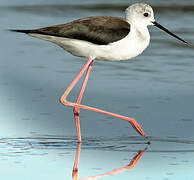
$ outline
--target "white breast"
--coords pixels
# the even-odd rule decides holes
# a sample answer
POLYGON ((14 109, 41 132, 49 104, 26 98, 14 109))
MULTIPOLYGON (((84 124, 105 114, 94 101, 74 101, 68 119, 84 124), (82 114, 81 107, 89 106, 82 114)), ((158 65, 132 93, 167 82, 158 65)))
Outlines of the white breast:
POLYGON ((115 61, 123 60, 127 60, 137 56, 140 54, 148 47, 150 40, 149 32, 147 30, 148 34, 146 36, 142 36, 141 33, 134 31, 136 32, 131 32, 123 39, 119 41, 112 43, 108 45, 100 46, 98 48, 97 47, 95 52, 96 56, 96 59, 110 60, 115 61))

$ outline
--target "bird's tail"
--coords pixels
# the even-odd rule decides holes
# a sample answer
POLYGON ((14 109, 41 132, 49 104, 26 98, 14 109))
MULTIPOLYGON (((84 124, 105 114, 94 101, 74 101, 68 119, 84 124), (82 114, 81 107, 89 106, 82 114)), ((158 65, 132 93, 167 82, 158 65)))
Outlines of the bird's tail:
POLYGON ((9 29, 9 31, 13 32, 24 33, 28 34, 29 33, 33 33, 35 31, 33 30, 21 30, 13 29, 9 29))

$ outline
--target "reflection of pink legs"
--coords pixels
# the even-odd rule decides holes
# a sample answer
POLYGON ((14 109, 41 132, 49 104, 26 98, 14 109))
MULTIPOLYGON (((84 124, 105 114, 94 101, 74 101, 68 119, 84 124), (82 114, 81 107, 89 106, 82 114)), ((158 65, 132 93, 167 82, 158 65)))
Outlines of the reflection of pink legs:
POLYGON ((75 160, 73 168, 73 173, 72 174, 73 180, 78 180, 78 167, 80 154, 81 148, 81 143, 78 143, 77 146, 77 148, 75 160))
POLYGON ((131 169, 135 167, 140 159, 143 155, 146 150, 145 148, 144 150, 140 151, 139 152, 131 161, 129 164, 129 165, 119 168, 117 168, 109 172, 102 174, 94 176, 86 177, 88 178, 82 178, 78 180, 88 180, 95 179, 106 176, 117 174, 122 172, 122 171, 131 169))
MULTIPOLYGON (((134 157, 128 165, 120 168, 117 168, 109 172, 102 174, 94 176, 86 177, 88 178, 83 178, 79 179, 80 180, 88 180, 95 179, 106 176, 117 174, 125 170, 128 170, 134 168, 137 164, 139 160, 140 160, 144 153, 147 149, 146 147, 145 149, 141 151, 140 150, 138 154, 134 156, 134 157)), ((72 177, 73 175, 73 180, 78 180, 78 173, 78 167, 80 154, 81 148, 81 143, 78 143, 77 146, 77 148, 75 160, 73 170, 72 177)))
POLYGON ((61 103, 67 106, 71 106, 74 107, 74 114, 76 125, 77 132, 78 138, 78 142, 81 142, 81 135, 79 119, 79 108, 97 112, 109 115, 122 119, 130 123, 137 132, 143 136, 146 137, 145 133, 144 132, 140 126, 136 121, 135 119, 127 117, 113 113, 109 112, 103 110, 88 106, 80 104, 82 99, 83 94, 90 74, 93 63, 93 59, 89 58, 88 60, 81 70, 69 86, 61 97, 60 100, 61 103), (81 89, 76 103, 71 102, 67 100, 67 97, 70 92, 86 70, 87 70, 87 72, 81 89))

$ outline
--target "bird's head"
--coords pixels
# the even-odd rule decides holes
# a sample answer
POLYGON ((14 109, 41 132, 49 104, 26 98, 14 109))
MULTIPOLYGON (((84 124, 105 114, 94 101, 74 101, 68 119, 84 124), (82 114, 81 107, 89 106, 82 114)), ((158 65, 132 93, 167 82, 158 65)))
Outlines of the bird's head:
POLYGON ((130 6, 126 9, 126 20, 130 22, 132 24, 140 26, 144 26, 153 25, 154 20, 155 21, 154 17, 154 13, 152 7, 150 5, 143 3, 136 3, 130 6))
POLYGON ((187 42, 173 33, 171 32, 167 29, 155 21, 154 14, 152 7, 150 5, 143 3, 137 3, 133 4, 126 9, 126 20, 133 26, 140 29, 143 28, 147 27, 149 25, 153 25, 161 29, 172 36, 178 39, 186 44, 188 44, 187 42))

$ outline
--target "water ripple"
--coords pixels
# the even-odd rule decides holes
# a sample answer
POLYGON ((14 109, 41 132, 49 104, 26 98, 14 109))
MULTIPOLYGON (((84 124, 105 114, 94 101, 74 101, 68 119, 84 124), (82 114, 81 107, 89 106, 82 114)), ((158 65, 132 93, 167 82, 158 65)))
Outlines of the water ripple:
MULTIPOLYGON (((168 152, 166 153, 175 152, 194 152, 194 140, 188 140, 171 137, 165 138, 149 137, 147 141, 145 138, 133 136, 134 137, 120 137, 111 139, 102 137, 98 138, 91 138, 83 139, 82 149, 95 150, 100 150, 130 152, 134 152, 139 151, 142 147, 149 146, 149 150, 146 152, 168 152)), ((22 150, 37 149, 76 149, 77 141, 76 137, 28 137, 24 138, 0 138, 0 149, 5 148, 18 149, 22 150)))

